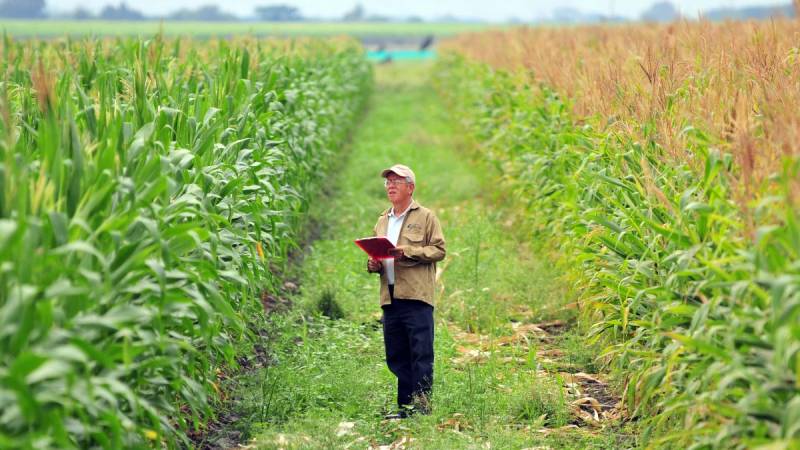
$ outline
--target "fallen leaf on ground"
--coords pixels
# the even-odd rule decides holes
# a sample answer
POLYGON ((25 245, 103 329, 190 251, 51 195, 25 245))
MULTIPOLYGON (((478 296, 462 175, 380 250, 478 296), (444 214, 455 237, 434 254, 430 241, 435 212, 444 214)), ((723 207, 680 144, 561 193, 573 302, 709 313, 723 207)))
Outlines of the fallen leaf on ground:
POLYGON ((499 362, 507 364, 511 363, 520 364, 524 364, 527 362, 524 358, 518 357, 512 357, 508 356, 510 357, 502 357, 498 359, 499 362))
POLYGON ((475 349, 466 349, 462 356, 450 359, 452 363, 458 365, 466 365, 464 364, 483 362, 489 358, 490 354, 489 352, 483 352, 479 350, 475 349))
POLYGON ((560 349, 554 348, 552 349, 547 349, 541 350, 536 353, 537 357, 541 358, 546 357, 560 357, 564 355, 564 352, 560 349))
POLYGON ((460 432, 470 427, 464 415, 460 413, 456 413, 448 419, 436 426, 441 431, 446 430, 450 430, 460 432))
POLYGON ((354 427, 355 427, 355 423, 353 422, 341 422, 338 426, 336 432, 336 436, 339 437, 343 436, 351 432, 354 427))
POLYGON ((602 408, 601 404, 594 398, 590 397, 583 397, 572 402, 572 406, 587 406, 597 412, 601 412, 602 408))
POLYGON ((560 320, 555 320, 551 321, 543 322, 535 324, 537 326, 542 329, 557 328, 566 327, 567 324, 564 321, 560 320))
POLYGON ((571 409, 571 413, 578 418, 588 425, 595 426, 600 426, 600 418, 597 412, 593 409, 589 412, 582 409, 578 406, 573 406, 571 409))
POLYGON ((346 450, 358 443, 363 442, 367 440, 366 437, 362 436, 345 445, 344 448, 346 450))
POLYGON ((600 379, 599 379, 597 375, 592 375, 581 372, 577 372, 579 373, 572 374, 575 378, 583 381, 587 381, 605 385, 606 384, 608 384, 600 379))
POLYGON ((539 433, 547 435, 552 434, 558 433, 562 433, 578 429, 579 427, 573 424, 569 424, 561 427, 555 428, 541 428, 535 431, 539 433))
POLYGON ((405 436, 400 438, 388 445, 372 446, 369 448, 372 450, 402 450, 406 449, 406 445, 411 444, 415 439, 405 436))

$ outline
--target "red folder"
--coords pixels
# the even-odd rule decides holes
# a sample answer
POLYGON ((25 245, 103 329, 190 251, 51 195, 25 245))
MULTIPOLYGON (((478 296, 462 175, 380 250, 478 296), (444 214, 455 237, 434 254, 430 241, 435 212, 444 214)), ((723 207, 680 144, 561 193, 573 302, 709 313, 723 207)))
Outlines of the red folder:
POLYGON ((385 237, 371 237, 355 240, 354 242, 372 258, 375 259, 388 259, 395 257, 389 254, 389 250, 395 248, 393 244, 385 237))

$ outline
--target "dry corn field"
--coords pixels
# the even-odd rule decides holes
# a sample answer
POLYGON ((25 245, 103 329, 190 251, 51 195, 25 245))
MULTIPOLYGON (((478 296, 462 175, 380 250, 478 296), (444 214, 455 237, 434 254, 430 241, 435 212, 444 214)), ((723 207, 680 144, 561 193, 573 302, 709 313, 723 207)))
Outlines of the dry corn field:
POLYGON ((694 128, 705 132, 713 145, 734 156, 740 168, 745 191, 753 195, 761 182, 779 168, 784 156, 800 154, 800 22, 784 20, 767 23, 728 23, 724 24, 683 22, 666 25, 647 25, 623 27, 531 28, 512 31, 464 35, 453 41, 451 47, 473 59, 498 68, 524 72, 524 82, 543 83, 571 100, 577 117, 597 115, 607 119, 610 132, 653 138, 677 161, 696 161, 689 136, 694 128))

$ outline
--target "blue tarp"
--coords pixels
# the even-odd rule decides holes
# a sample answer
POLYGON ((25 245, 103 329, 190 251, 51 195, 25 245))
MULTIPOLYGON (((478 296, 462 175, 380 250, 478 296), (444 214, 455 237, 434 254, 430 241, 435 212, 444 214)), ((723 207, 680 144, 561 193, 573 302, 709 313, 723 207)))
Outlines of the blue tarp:
POLYGON ((368 51, 368 59, 372 61, 383 61, 390 57, 393 61, 398 60, 423 60, 435 58, 436 54, 435 51, 429 50, 388 50, 386 51, 368 51))

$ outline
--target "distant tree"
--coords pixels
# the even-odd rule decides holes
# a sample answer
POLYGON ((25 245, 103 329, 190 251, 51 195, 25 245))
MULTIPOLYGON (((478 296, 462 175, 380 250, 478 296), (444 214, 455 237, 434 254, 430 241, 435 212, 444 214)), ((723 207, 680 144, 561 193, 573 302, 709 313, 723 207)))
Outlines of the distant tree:
POLYGON ((82 7, 79 7, 75 9, 75 10, 71 15, 73 19, 78 20, 90 20, 94 18, 94 17, 90 11, 82 7))
POLYGON ((761 6, 754 6, 738 8, 720 8, 710 9, 704 12, 702 18, 712 21, 735 20, 765 20, 778 17, 792 17, 796 16, 793 5, 785 5, 761 6))
POLYGON ((578 21, 576 20, 580 13, 577 9, 567 7, 557 7, 552 12, 552 17, 554 22, 561 23, 572 23, 578 21))
POLYGON ((658 2, 653 5, 641 15, 642 21, 653 22, 668 22, 676 20, 680 18, 680 13, 671 2, 667 1, 658 2))
POLYGON ((375 14, 364 17, 362 20, 368 22, 377 22, 381 23, 390 22, 391 18, 387 16, 375 14))
POLYGON ((121 2, 117 8, 112 5, 106 5, 101 12, 99 18, 106 20, 143 20, 144 16, 141 12, 128 8, 125 2, 121 2))
POLYGON ((363 6, 360 4, 356 4, 353 9, 344 14, 342 18, 343 21, 348 22, 359 21, 363 20, 365 16, 365 12, 363 6))
POLYGON ((239 19, 231 14, 221 11, 217 5, 204 5, 195 10, 183 9, 171 13, 168 18, 172 20, 197 21, 235 21, 239 19))
POLYGON ((305 20, 297 8, 289 5, 281 4, 271 5, 256 7, 255 12, 257 17, 262 20, 267 21, 283 22, 300 21, 305 20))
POLYGON ((0 17, 21 18, 38 18, 44 16, 45 0, 0 0, 0 17))

